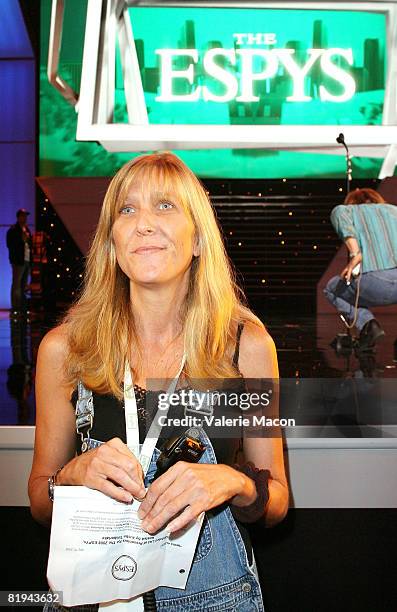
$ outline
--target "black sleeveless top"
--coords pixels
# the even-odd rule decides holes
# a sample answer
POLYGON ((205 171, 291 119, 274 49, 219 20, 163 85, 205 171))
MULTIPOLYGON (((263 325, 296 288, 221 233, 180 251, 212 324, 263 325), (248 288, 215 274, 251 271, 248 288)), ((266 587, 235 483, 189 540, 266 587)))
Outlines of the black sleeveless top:
MULTIPOLYGON (((126 431, 124 407, 124 402, 111 394, 101 394, 93 392, 94 417, 93 426, 90 432, 90 438, 97 441, 106 442, 115 437, 119 438, 126 444, 126 431)), ((242 445, 242 430, 236 427, 226 433, 228 437, 224 437, 225 431, 221 433, 221 437, 217 437, 217 431, 221 432, 222 428, 214 428, 207 432, 211 440, 218 463, 233 465, 236 461, 236 457, 242 445)), ((158 406, 158 392, 150 391, 134 385, 138 415, 140 444, 144 441, 146 434, 158 406)), ((233 384, 233 392, 245 390, 244 380, 238 368, 240 340, 244 324, 240 322, 237 329, 235 350, 232 363, 236 370, 236 376, 239 382, 233 384)), ((159 447, 167 438, 185 431, 188 427, 168 427, 163 430, 157 445, 159 447)), ((167 415, 170 420, 184 417, 182 406, 171 406, 167 415)), ((76 452, 81 455, 81 437, 76 434, 76 452)), ((72 403, 75 409, 78 397, 76 388, 72 395, 72 403)), ((236 414, 231 415, 228 407, 228 414, 222 411, 225 416, 236 416, 236 414)))
MULTIPOLYGON (((126 444, 126 431, 124 407, 123 401, 110 394, 100 394, 93 392, 94 415, 93 426, 90 432, 90 437, 95 440, 105 442, 115 437, 119 438, 126 444)), ((157 409, 157 393, 149 391, 134 384, 138 415, 140 444, 143 443, 153 415, 157 409)), ((237 462, 237 454, 242 450, 242 431, 234 427, 232 437, 222 438, 215 437, 208 432, 216 456, 217 462, 221 464, 232 465, 237 462)), ((236 370, 237 385, 234 385, 234 391, 242 391, 246 389, 243 377, 238 367, 240 343, 240 339, 244 324, 240 322, 237 329, 235 350, 232 363, 236 370)), ((250 564, 252 563, 252 546, 248 530, 245 525, 236 520, 236 524, 241 534, 250 564)), ((167 428, 167 435, 163 437, 163 431, 157 444, 157 448, 171 435, 179 434, 186 430, 186 426, 170 432, 167 428)), ((81 436, 76 434, 76 453, 81 454, 81 436)), ((77 388, 75 389, 72 396, 72 403, 75 409, 78 396, 77 388)), ((170 418, 175 416, 172 405, 168 414, 170 418)), ((184 416, 178 413, 178 417, 184 416)))

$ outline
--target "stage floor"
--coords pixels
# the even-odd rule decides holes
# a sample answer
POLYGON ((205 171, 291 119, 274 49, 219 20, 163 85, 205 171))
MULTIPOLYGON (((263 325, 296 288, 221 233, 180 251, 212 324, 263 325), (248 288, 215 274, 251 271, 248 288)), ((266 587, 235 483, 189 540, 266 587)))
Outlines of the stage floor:
MULTIPOLYGON (((376 351, 360 354, 348 349, 338 354, 330 344, 337 333, 345 331, 336 315, 296 316, 277 314, 262 317, 277 346, 281 378, 308 383, 321 383, 321 394, 329 387, 334 402, 330 409, 328 397, 322 398, 315 417, 302 419, 304 425, 318 425, 319 414, 321 423, 326 415, 335 414, 335 393, 339 396, 342 384, 345 403, 343 418, 346 418, 346 381, 354 382, 354 387, 347 395, 360 400, 365 396, 367 400, 364 412, 361 405, 360 423, 365 425, 366 416, 363 423, 363 414, 371 413, 371 423, 394 425, 392 414, 394 410, 394 384, 397 389, 397 364, 396 357, 397 323, 394 314, 382 315, 380 322, 386 333, 385 337, 376 347, 376 351), (335 384, 339 385, 335 391, 335 384)), ((43 336, 54 324, 55 318, 32 314, 30 321, 11 321, 7 310, 0 313, 0 425, 35 425, 34 383, 35 365, 38 347, 43 336)), ((353 425, 357 425, 357 404, 347 416, 353 425)), ((290 415, 294 407, 289 406, 287 411, 290 415)))

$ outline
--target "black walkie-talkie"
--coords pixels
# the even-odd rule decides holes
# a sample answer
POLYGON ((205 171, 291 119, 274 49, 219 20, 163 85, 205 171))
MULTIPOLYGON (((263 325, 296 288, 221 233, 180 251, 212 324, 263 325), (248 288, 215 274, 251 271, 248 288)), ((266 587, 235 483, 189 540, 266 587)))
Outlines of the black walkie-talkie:
POLYGON ((206 446, 200 441, 198 429, 191 428, 181 435, 172 437, 165 441, 161 448, 161 453, 156 463, 157 467, 153 480, 154 480, 162 474, 178 461, 185 461, 191 463, 197 463, 205 452, 206 446))

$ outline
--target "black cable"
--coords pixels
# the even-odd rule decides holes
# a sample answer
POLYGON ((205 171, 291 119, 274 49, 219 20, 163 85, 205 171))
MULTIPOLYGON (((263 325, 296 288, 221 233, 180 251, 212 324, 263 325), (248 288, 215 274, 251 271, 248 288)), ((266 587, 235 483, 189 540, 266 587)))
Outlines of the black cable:
POLYGON ((154 592, 153 590, 147 592, 142 595, 143 599, 144 609, 145 612, 157 612, 156 601, 154 592))
MULTIPOLYGON (((154 590, 152 590, 142 594, 144 608, 144 612, 157 612, 157 609, 155 595, 154 590)), ((157 471, 151 482, 153 482, 158 474, 157 475, 158 469, 157 471)))
POLYGON ((346 151, 346 186, 347 190, 346 195, 350 192, 350 187, 352 179, 352 165, 349 150, 345 141, 344 134, 340 133, 338 137, 336 138, 336 142, 343 145, 346 151))

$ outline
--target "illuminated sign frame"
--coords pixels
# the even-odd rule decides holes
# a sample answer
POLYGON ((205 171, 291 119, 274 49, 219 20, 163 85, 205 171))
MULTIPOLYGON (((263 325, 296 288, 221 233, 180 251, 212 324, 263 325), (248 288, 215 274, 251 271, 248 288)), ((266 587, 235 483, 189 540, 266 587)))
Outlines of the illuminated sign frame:
POLYGON ((49 80, 76 109, 78 116, 76 138, 81 141, 98 141, 109 152, 128 152, 164 149, 255 148, 344 155, 344 150, 334 139, 343 131, 352 155, 384 158, 380 178, 393 174, 397 161, 397 53, 391 53, 391 49, 397 49, 397 6, 390 1, 360 2, 353 0, 346 2, 335 0, 319 2, 307 1, 239 2, 227 1, 201 2, 177 1, 171 2, 128 0, 88 0, 87 16, 80 92, 79 96, 60 78, 57 72, 62 31, 63 0, 53 0, 48 72, 49 80), (213 125, 149 124, 131 22, 128 12, 129 6, 194 7, 224 7, 340 10, 380 12, 387 15, 387 39, 388 61, 382 126, 345 125, 213 125), (117 38, 119 43, 129 124, 112 123, 114 107, 116 43, 117 38))

